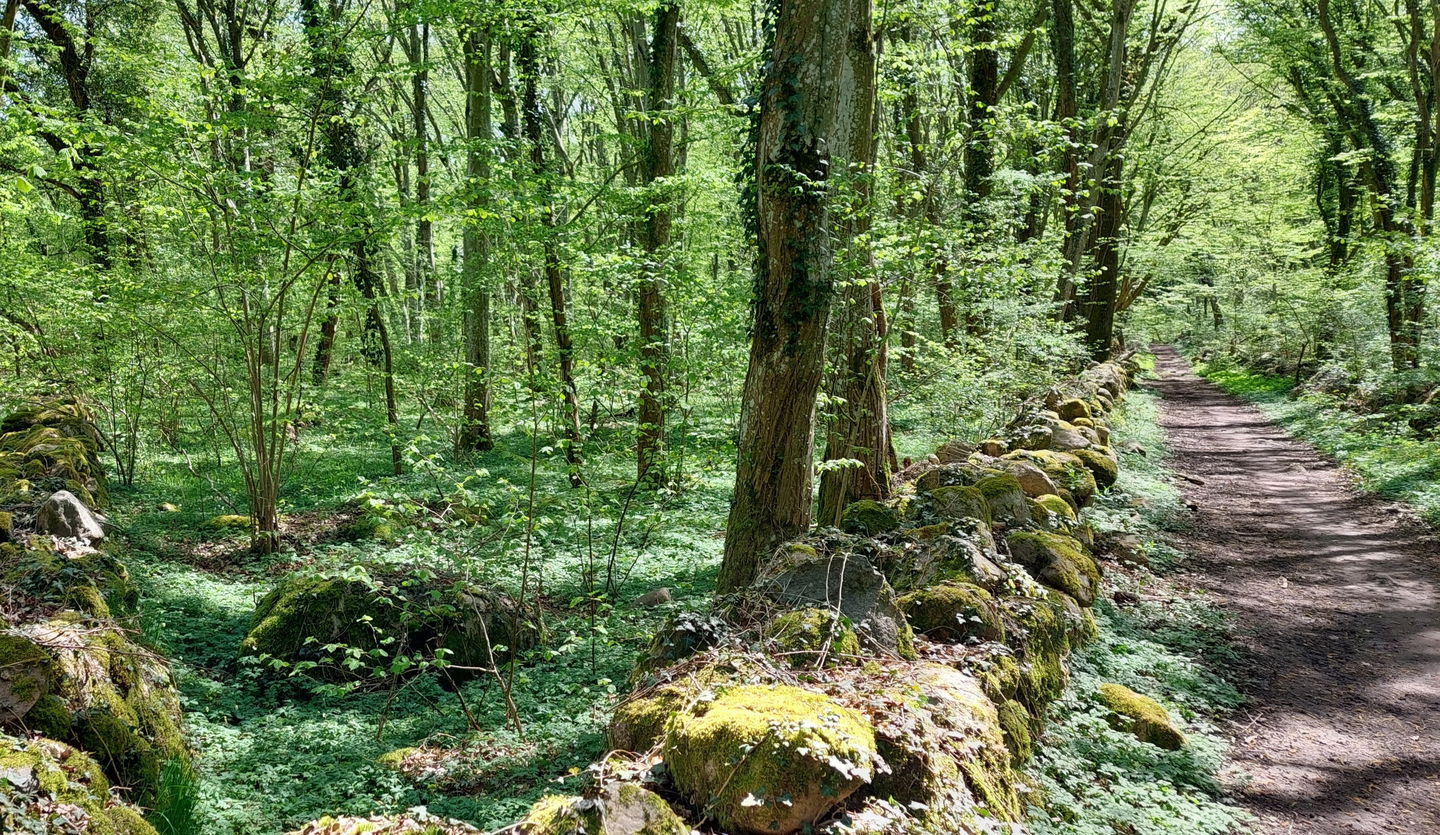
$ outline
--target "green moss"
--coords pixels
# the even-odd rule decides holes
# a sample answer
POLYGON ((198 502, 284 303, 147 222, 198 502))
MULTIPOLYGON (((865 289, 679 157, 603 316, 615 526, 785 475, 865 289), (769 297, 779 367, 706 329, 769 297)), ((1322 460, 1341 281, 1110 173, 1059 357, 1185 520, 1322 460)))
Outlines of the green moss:
POLYGON ((796 666, 808 666, 822 660, 828 662, 857 660, 860 656, 861 648, 857 634, 846 618, 827 609, 807 608, 783 613, 772 621, 769 628, 769 636, 779 653, 796 666))
POLYGON ((341 537, 347 541, 373 541, 385 543, 393 543, 399 540, 394 526, 390 520, 375 514, 366 513, 358 516, 339 532, 341 537))
POLYGON ((1073 507, 1060 496, 1055 494, 1044 494, 1035 499, 1036 503, 1049 512, 1055 514, 1064 522, 1072 524, 1078 522, 1078 517, 1073 507))
POLYGON ((250 530, 252 522, 248 515, 234 514, 222 514, 209 518, 201 526, 211 531, 222 532, 234 532, 250 530))
POLYGON ((1101 451, 1093 449, 1080 449, 1073 453, 1086 467, 1092 475, 1100 488, 1108 488, 1114 485, 1118 477, 1118 467, 1117 463, 1101 451))
POLYGON ((288 578, 263 598, 257 607, 242 646, 247 653, 268 655, 287 660, 298 660, 316 651, 308 642, 312 637, 321 644, 338 643, 369 649, 375 645, 374 628, 360 620, 366 615, 373 615, 371 603, 377 594, 362 581, 331 577, 296 575, 288 578))
POLYGON ((1102 683, 1097 692, 1102 703, 1113 712, 1112 723, 1119 728, 1127 729, 1141 741, 1169 750, 1178 750, 1185 745, 1184 735, 1175 727, 1166 709, 1154 700, 1116 683, 1102 683))
POLYGON ((941 664, 922 664, 914 673, 915 681, 931 705, 931 715, 941 728, 960 739, 957 759, 961 773, 974 796, 988 811, 990 817, 1019 823, 1023 818, 1023 807, 1016 789, 1017 782, 1011 767, 1012 757, 1004 742, 1004 734, 995 705, 985 694, 980 682, 974 677, 941 664))
POLYGON ((900 516, 893 508, 874 500, 867 499, 853 502, 844 509, 840 523, 840 528, 849 533, 865 536, 874 536, 897 529, 900 524, 900 516))
POLYGON ((992 518, 991 508, 984 493, 972 486, 951 485, 933 489, 926 493, 918 506, 927 517, 948 521, 967 519, 978 520, 988 524, 992 518))
POLYGON ((1005 602, 1013 625, 1009 630, 1012 645, 1016 646, 1020 672, 1016 696, 1034 715, 1041 715, 1047 705, 1062 693, 1069 676, 1064 661, 1070 650, 1069 631, 1063 617, 1049 601, 1043 599, 1015 598, 1005 602))
POLYGON ((992 595, 984 589, 969 583, 948 581, 912 592, 900 598, 899 604, 913 628, 932 640, 956 642, 971 638, 987 641, 1004 641, 1004 628, 999 609, 992 595))
POLYGON ((991 654, 976 665, 973 671, 978 676, 984 691, 991 700, 997 704, 1014 697, 1019 688, 1022 676, 1020 662, 1007 650, 991 654))
POLYGON ((871 777, 876 742, 873 727, 859 714, 822 695, 790 686, 743 686, 724 691, 717 699, 676 715, 667 726, 662 753, 678 787, 696 804, 706 808, 721 827, 752 833, 790 833, 815 820, 840 803, 871 777))
POLYGON ((57 739, 70 739, 73 723, 71 713, 61 698, 52 694, 46 694, 40 698, 25 715, 23 723, 27 729, 41 736, 57 739))
POLYGON ((1063 420, 1072 422, 1077 419, 1089 419, 1092 415, 1091 407, 1084 399, 1072 398, 1061 402, 1056 409, 1058 416, 1063 420))
POLYGON ((998 473, 981 478, 973 485, 984 497, 994 520, 1007 525, 1020 526, 1027 524, 1031 521, 1025 494, 1017 478, 1010 473, 998 473))
POLYGON ((548 795, 537 801, 526 815, 519 831, 525 835, 609 835, 622 832, 626 835, 689 835, 691 828, 681 820, 662 798, 647 789, 632 783, 607 786, 606 793, 595 802, 579 797, 548 795))
POLYGON ((1026 567, 1035 578, 1044 584, 1072 596, 1083 605, 1091 605, 1100 588, 1100 575, 1098 564, 1085 552, 1082 543, 1072 537, 1057 533, 1038 531, 1016 531, 1007 536, 1006 542, 1015 561, 1026 567))
POLYGON ((903 659, 912 661, 919 657, 915 646, 913 629, 907 620, 898 624, 897 635, 897 654, 903 659))
POLYGON ((1022 704, 1016 700, 1010 699, 999 703, 997 709, 999 722, 1003 731, 1006 745, 1011 752, 1015 763, 1021 763, 1029 759, 1034 749, 1030 730, 1031 716, 1022 704))
POLYGON ((417 747, 412 746, 396 749, 382 754, 376 758, 376 763, 383 766, 394 770, 399 771, 407 757, 419 750, 417 747))
POLYGON ((13 784, 8 795, 9 801, 30 809, 46 832, 52 824, 56 831, 70 831, 74 823, 80 823, 87 835, 156 835, 155 829, 143 820, 135 809, 114 803, 109 796, 109 785, 95 762, 85 754, 59 742, 46 739, 20 740, 0 734, 0 773, 28 774, 33 780, 34 789, 25 789, 22 784, 13 784), (75 820, 77 811, 83 819, 75 820))

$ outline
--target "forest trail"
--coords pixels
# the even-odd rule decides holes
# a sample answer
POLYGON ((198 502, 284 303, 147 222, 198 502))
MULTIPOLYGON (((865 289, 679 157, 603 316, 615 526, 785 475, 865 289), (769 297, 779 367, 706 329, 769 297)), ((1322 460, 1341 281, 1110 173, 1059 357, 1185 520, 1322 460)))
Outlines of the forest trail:
POLYGON ((1186 501, 1196 509, 1194 528, 1179 537, 1199 578, 1234 616, 1238 641, 1253 663, 1245 689, 1250 701, 1233 731, 1235 763, 1251 780, 1234 790, 1239 800, 1260 818, 1256 830, 1268 835, 1401 832, 1440 833, 1440 540, 1397 516, 1384 502, 1356 495, 1333 465, 1285 433, 1253 407, 1197 377, 1172 348, 1157 349, 1159 379, 1151 384, 1163 397, 1163 422, 1176 469, 1202 483, 1182 483, 1186 501))

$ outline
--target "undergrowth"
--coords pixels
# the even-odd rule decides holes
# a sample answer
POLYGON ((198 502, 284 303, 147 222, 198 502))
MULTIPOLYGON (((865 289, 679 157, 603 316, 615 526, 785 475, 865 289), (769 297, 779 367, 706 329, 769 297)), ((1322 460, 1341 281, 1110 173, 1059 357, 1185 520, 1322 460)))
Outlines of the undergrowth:
POLYGON ((1272 420, 1336 461, 1356 476, 1362 489, 1413 505, 1427 522, 1440 525, 1440 439, 1418 435, 1403 419, 1403 415, 1389 412, 1363 413, 1348 409, 1339 398, 1321 393, 1297 393, 1290 378, 1267 375, 1224 363, 1196 363, 1195 371, 1230 393, 1246 397, 1272 420))
POLYGON ((1100 636, 1072 658, 1072 678, 1065 694, 1051 708, 1050 723, 1028 771, 1037 789, 1031 812, 1031 829, 1038 835, 1200 835, 1238 832, 1245 821, 1244 812, 1223 802, 1218 774, 1227 748, 1215 722, 1240 705, 1242 697, 1220 672, 1237 659, 1226 638, 1225 617, 1198 592, 1183 588, 1166 575, 1183 565, 1184 555, 1159 541, 1164 531, 1185 524, 1183 505, 1164 460, 1164 441, 1155 394, 1138 387, 1128 395, 1114 433, 1122 457, 1118 484, 1101 498, 1089 517, 1100 531, 1137 533, 1153 570, 1125 569, 1112 563, 1107 573, 1108 598, 1099 599, 1094 609, 1100 636), (1116 682, 1163 703, 1186 735, 1187 743, 1179 751, 1166 751, 1113 728, 1096 692, 1103 682, 1116 682))

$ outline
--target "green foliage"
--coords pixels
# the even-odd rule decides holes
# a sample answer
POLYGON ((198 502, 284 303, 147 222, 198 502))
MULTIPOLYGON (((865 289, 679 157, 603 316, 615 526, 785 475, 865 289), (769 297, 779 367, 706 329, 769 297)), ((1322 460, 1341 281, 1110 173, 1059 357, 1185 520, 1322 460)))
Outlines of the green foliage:
POLYGON ((1413 411, 1402 406, 1375 412, 1355 410, 1354 404, 1334 395, 1313 392, 1292 394, 1292 381, 1225 364, 1197 364, 1197 371, 1229 392, 1249 398, 1271 419, 1353 472, 1365 489, 1382 496, 1412 504, 1431 524, 1440 524, 1440 441, 1429 428, 1418 430, 1412 425, 1413 411))
MULTIPOLYGON (((1241 696, 1222 675, 1239 661, 1228 639, 1224 614, 1199 595, 1174 588, 1164 578, 1140 571, 1108 573, 1106 582, 1143 600, 1122 609, 1104 597, 1095 602, 1098 637, 1072 658, 1072 679, 1063 697, 1054 706, 1050 723, 1026 773, 1038 782, 1039 802, 1031 808, 1031 829, 1041 835, 1111 835, 1116 832, 1186 835, 1245 832, 1246 814, 1223 801, 1217 775, 1226 751, 1217 720, 1240 706, 1241 696), (1170 751, 1139 740, 1128 730, 1116 728, 1112 711, 1097 695, 1106 684, 1117 684, 1161 701, 1186 734, 1185 746, 1170 751)), ((1164 465, 1165 454, 1154 394, 1136 387, 1115 419, 1117 441, 1139 443, 1146 451, 1123 453, 1118 485, 1100 497, 1089 516, 1102 530, 1125 529, 1150 537, 1183 521, 1172 474, 1164 465)), ((1162 547, 1152 542, 1147 550, 1153 557, 1162 547)))
POLYGON ((147 820, 155 827, 159 835, 201 835, 197 813, 198 795, 197 779, 193 768, 185 759, 173 758, 166 762, 162 769, 153 808, 147 816, 147 820))

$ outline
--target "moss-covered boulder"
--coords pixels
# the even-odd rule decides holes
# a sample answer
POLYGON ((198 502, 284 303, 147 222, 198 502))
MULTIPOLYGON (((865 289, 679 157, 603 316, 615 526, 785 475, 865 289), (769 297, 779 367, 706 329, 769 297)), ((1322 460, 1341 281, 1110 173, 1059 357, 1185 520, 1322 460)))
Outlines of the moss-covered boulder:
POLYGON ((109 784, 94 760, 71 746, 45 738, 22 739, 0 735, 0 811, 0 829, 7 833, 82 833, 86 835, 156 835, 155 828, 146 822, 135 807, 121 802, 111 795, 109 784))
POLYGON ((971 519, 988 524, 991 520, 991 511, 985 495, 973 486, 949 485, 940 487, 921 493, 911 507, 912 518, 934 523, 971 519))
POLYGON ((680 818, 659 795, 637 784, 623 782, 606 785, 599 797, 569 797, 552 795, 540 798, 516 829, 522 835, 690 835, 691 827, 680 818))
POLYGON ((1172 721, 1167 710, 1155 700, 1115 683, 1100 684, 1098 694, 1100 701, 1111 711, 1111 723, 1119 729, 1128 730, 1139 740, 1167 750, 1178 750, 1185 745, 1185 737, 1172 721))
POLYGON ((1077 524, 1079 519, 1075 509, 1058 494, 1047 494, 1035 498, 1035 504, 1049 514, 1054 516, 1056 526, 1063 527, 1077 524))
POLYGON ((506 597, 455 578, 388 578, 383 574, 297 572, 287 577, 259 603, 242 644, 242 654, 304 664, 308 672, 320 678, 340 679, 361 675, 342 664, 349 648, 367 652, 383 645, 390 656, 404 652, 442 658, 457 669, 446 672, 452 678, 472 675, 536 644, 536 630, 519 605, 506 597))
POLYGON ((885 551, 882 571, 897 590, 908 592, 924 588, 945 580, 963 580, 993 591, 1005 585, 1010 575, 997 561, 995 540, 988 526, 976 520, 965 519, 954 523, 932 525, 905 531, 896 547, 885 551))
POLYGON ((872 547, 866 542, 843 539, 819 542, 824 549, 808 546, 809 552, 798 551, 793 547, 783 549, 783 559, 764 565, 756 587, 763 597, 788 609, 819 608, 837 611, 852 624, 863 646, 872 652, 907 657, 914 657, 913 635, 897 605, 895 591, 864 550, 872 547))
POLYGON ((1013 695, 1034 714, 1041 715, 1047 705, 1062 693, 1068 680, 1066 658, 1071 650, 1071 626, 1064 611, 1048 598, 1015 597, 1002 601, 1007 621, 1007 636, 1015 654, 1019 676, 1013 695))
POLYGON ((863 716, 823 695, 791 686, 742 686, 725 691, 712 701, 699 703, 673 717, 666 730, 662 752, 677 787, 724 829, 742 833, 789 835, 821 819, 872 778, 876 753, 874 729, 863 716))
POLYGON ((181 729, 179 701, 167 666, 158 656, 132 642, 124 631, 67 613, 45 622, 16 627, 0 634, 5 658, 0 658, 0 668, 12 659, 24 673, 10 679, 0 716, 7 731, 25 731, 59 739, 91 753, 111 780, 132 790, 132 797, 145 805, 155 796, 165 764, 172 759, 189 760, 181 729))
POLYGON ((1011 755, 1006 746, 998 712, 994 704, 985 694, 978 678, 944 665, 927 663, 919 665, 910 675, 925 699, 932 720, 944 731, 955 751, 959 769, 977 805, 985 809, 984 818, 1017 823, 1023 820, 1023 806, 1017 791, 1017 782, 1010 768, 1011 755))
POLYGON ((82 401, 69 395, 21 405, 0 421, 0 501, 36 501, 59 490, 68 490, 90 508, 101 509, 107 502, 106 482, 98 456, 102 443, 89 409, 82 401))
POLYGON ((1002 641, 1004 637, 1004 626, 1000 610, 993 596, 985 589, 971 583, 948 581, 914 591, 900 598, 900 603, 913 629, 933 640, 945 642, 958 642, 970 639, 986 641, 1002 641))
POLYGON ((795 666, 852 662, 860 658, 861 646, 855 631, 844 616, 833 610, 815 607, 810 607, 782 613, 770 623, 766 632, 775 652, 795 666))
POLYGON ((1097 563, 1087 554, 1079 541, 1063 534, 1040 531, 1018 531, 1010 534, 1006 540, 1013 560, 1023 566, 1040 582, 1072 597, 1085 607, 1091 605, 1100 589, 1100 573, 1097 563))
POLYGON ((997 473, 982 478, 975 483, 974 487, 985 499, 995 522, 1011 527, 1027 526, 1031 521, 1025 493, 1016 477, 1008 473, 997 473))
POLYGON ((874 536, 894 530, 900 526, 900 516, 895 509, 881 502, 871 499, 865 499, 850 504, 842 512, 840 527, 844 532, 865 536, 874 536))
POLYGON ((138 593, 125 566, 108 551, 89 548, 60 549, 47 537, 29 537, 25 543, 0 545, 0 583, 25 599, 30 609, 47 615, 69 609, 100 619, 110 617, 123 618, 135 614, 138 604, 138 593))
POLYGON ((241 533, 248 532, 252 526, 251 516, 239 514, 220 514, 209 518, 202 523, 202 527, 209 531, 217 533, 241 533))
POLYGON ((764 680, 769 676, 747 656, 731 653, 706 653, 657 672, 657 679, 634 691, 615 708, 608 731, 610 750, 644 753, 656 748, 662 741, 665 728, 671 716, 686 709, 696 701, 722 688, 764 680))
POLYGON ((1118 477, 1118 464, 1111 456, 1098 449, 1081 449, 1074 451, 1074 455, 1085 465, 1092 475, 1100 488, 1108 488, 1114 485, 1118 477))
POLYGON ((1050 450, 1019 450, 1007 454, 1007 458, 1031 461, 1042 468, 1056 486, 1056 494, 1070 497, 1076 507, 1086 507, 1093 501, 1097 488, 1095 477, 1081 459, 1073 453, 1050 450))
POLYGON ((1078 398, 1070 398, 1059 403, 1056 409, 1057 413, 1062 420, 1073 422, 1078 419, 1091 419, 1092 411, 1089 404, 1085 400, 1078 398))

